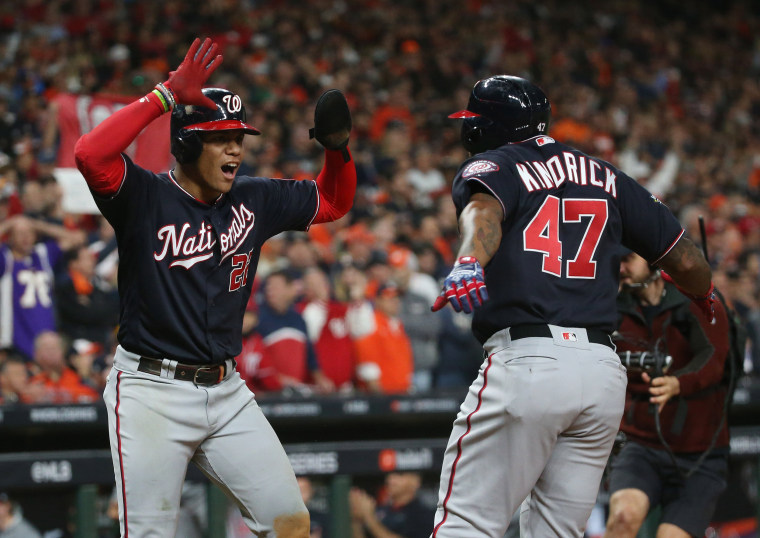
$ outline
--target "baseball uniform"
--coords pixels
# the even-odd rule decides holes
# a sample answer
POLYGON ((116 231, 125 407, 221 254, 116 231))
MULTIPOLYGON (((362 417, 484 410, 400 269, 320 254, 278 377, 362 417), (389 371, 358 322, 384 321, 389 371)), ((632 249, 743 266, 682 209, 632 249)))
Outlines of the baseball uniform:
POLYGON ((433 537, 503 537, 511 516, 522 503, 521 530, 523 537, 582 536, 621 417, 627 378, 608 335, 615 329, 617 283, 619 267, 618 245, 624 243, 654 263, 668 252, 684 232, 667 208, 616 167, 542 135, 476 154, 462 165, 454 180, 452 196, 459 215, 475 193, 486 193, 497 200, 503 211, 500 246, 483 270, 489 298, 473 313, 473 332, 488 354, 456 418, 445 455, 433 537))

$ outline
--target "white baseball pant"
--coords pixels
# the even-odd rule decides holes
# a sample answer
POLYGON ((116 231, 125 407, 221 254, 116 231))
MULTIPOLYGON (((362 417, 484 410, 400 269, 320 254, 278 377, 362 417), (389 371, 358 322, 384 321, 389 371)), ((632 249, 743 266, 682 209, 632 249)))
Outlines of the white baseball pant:
POLYGON ((550 326, 553 338, 525 338, 512 341, 507 329, 495 333, 484 345, 487 356, 458 413, 444 457, 433 538, 502 538, 512 516, 521 504, 521 536, 531 538, 562 537, 581 537, 598 492, 602 475, 622 418, 627 380, 625 369, 611 347, 589 342, 585 329, 550 326))

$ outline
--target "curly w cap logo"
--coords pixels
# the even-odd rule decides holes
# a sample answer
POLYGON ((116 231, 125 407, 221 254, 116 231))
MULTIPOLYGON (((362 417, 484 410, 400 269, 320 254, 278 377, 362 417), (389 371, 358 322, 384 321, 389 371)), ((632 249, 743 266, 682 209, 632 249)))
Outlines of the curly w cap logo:
POLYGON ((223 100, 227 108, 228 112, 233 113, 239 112, 242 108, 242 100, 238 95, 234 94, 235 95, 224 95, 223 100))
POLYGON ((462 178, 467 178, 473 176, 493 172, 499 170, 499 166, 495 162, 487 160, 479 160, 471 163, 465 168, 462 174, 462 178))

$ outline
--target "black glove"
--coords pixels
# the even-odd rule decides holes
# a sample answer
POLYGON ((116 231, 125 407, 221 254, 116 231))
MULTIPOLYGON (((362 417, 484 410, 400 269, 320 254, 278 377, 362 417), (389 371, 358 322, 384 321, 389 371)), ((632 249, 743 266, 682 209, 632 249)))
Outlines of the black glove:
POLYGON ((346 99, 342 92, 336 89, 331 89, 322 94, 315 107, 314 126, 309 132, 310 138, 314 138, 328 150, 342 150, 345 162, 349 162, 350 158, 347 148, 350 132, 352 127, 351 116, 346 99))

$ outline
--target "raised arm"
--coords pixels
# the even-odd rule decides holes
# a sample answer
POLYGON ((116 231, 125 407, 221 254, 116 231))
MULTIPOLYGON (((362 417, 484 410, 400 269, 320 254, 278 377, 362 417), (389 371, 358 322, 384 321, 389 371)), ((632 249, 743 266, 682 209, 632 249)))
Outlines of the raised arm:
POLYGON ((320 195, 320 205, 314 223, 320 223, 333 221, 342 217, 351 209, 356 189, 356 169, 348 147, 348 143, 352 126, 351 114, 346 100, 342 92, 333 88, 323 93, 315 106, 314 128, 310 130, 310 136, 316 139, 325 149, 325 163, 316 180, 317 187, 320 195))
POLYGON ((213 102, 202 94, 201 89, 204 83, 222 62, 222 55, 215 55, 218 46, 207 39, 202 44, 197 38, 191 46, 185 58, 177 70, 172 72, 166 82, 158 84, 155 89, 142 98, 119 110, 107 118, 91 131, 80 138, 75 147, 75 157, 77 166, 94 192, 102 196, 111 196, 118 192, 125 173, 125 165, 121 154, 147 125, 164 113, 170 111, 177 102, 214 107, 213 102))

